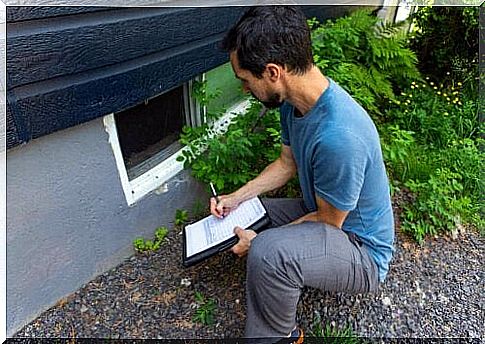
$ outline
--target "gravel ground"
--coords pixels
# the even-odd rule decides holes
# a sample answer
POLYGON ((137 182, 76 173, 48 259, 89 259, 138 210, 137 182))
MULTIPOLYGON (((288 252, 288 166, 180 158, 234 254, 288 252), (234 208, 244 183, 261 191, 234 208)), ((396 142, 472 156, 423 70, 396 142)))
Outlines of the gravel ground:
MULTIPOLYGON (((14 337, 77 337, 128 338, 214 338, 242 336, 245 319, 244 289, 245 285, 245 259, 239 259, 229 253, 224 253, 188 270, 181 266, 181 237, 177 229, 169 233, 166 242, 158 252, 134 255, 115 268, 99 276, 68 297, 61 300, 19 331, 14 337), (202 325, 192 320, 197 306, 194 295, 196 290, 216 302, 215 321, 212 326, 202 325)), ((484 301, 483 297, 484 283, 483 259, 484 237, 474 231, 462 230, 457 236, 433 238, 420 246, 398 232, 395 255, 386 281, 377 293, 368 295, 331 294, 311 289, 305 289, 300 300, 297 316, 299 322, 308 332, 318 312, 323 321, 335 327, 340 328, 350 325, 356 335, 367 337, 461 337, 485 338, 484 301)))

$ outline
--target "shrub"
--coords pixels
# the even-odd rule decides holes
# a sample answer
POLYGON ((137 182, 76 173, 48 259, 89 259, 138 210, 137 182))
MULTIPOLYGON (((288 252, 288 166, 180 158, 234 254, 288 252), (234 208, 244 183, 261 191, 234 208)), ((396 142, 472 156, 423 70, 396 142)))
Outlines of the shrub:
POLYGON ((405 130, 411 130, 415 132, 415 136, 418 143, 439 148, 447 148, 452 141, 467 138, 473 138, 477 136, 479 127, 478 104, 476 100, 462 95, 461 82, 457 82, 454 86, 445 87, 441 84, 437 85, 432 82, 412 82, 409 88, 400 94, 387 112, 387 120, 405 130))
POLYGON ((439 82, 447 85, 454 80, 462 80, 468 94, 472 97, 476 97, 478 90, 479 16, 479 7, 467 7, 438 6, 434 7, 419 7, 413 16, 413 22, 417 28, 411 41, 411 46, 418 56, 420 69, 423 73, 430 76, 434 82, 439 82))
POLYGON ((279 113, 275 111, 269 111, 261 118, 261 105, 253 101, 245 114, 233 118, 225 134, 218 136, 213 134, 214 128, 209 125, 201 132, 199 128, 191 128, 185 127, 179 141, 189 148, 184 154, 185 167, 190 167, 194 176, 206 184, 213 182, 219 191, 226 193, 232 192, 259 174, 265 166, 277 158, 280 152, 280 132, 279 113))
POLYGON ((316 63, 324 73, 333 79, 349 92, 371 115, 382 115, 381 109, 383 104, 389 100, 394 100, 395 96, 394 91, 412 80, 420 79, 420 75, 416 67, 417 60, 414 52, 407 47, 407 39, 405 33, 397 25, 384 24, 376 17, 371 15, 369 11, 359 10, 349 16, 337 19, 335 22, 329 21, 323 25, 318 24, 315 20, 311 21, 314 59, 316 63))
POLYGON ((411 192, 416 193, 416 198, 414 202, 407 204, 404 208, 404 221, 402 225, 403 230, 411 233, 418 242, 421 242, 426 234, 434 235, 442 231, 452 231, 460 224, 471 217, 472 207, 470 198, 466 196, 459 196, 463 188, 461 181, 462 177, 459 173, 455 173, 446 168, 440 168, 424 182, 409 180, 405 184, 411 192))

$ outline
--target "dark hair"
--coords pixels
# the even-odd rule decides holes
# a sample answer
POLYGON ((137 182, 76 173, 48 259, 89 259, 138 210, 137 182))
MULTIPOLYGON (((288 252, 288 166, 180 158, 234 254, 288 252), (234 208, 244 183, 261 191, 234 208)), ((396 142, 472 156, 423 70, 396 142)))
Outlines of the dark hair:
POLYGON ((222 42, 222 49, 231 52, 236 51, 240 67, 249 71, 260 79, 268 63, 274 63, 288 68, 288 70, 296 74, 303 74, 310 69, 313 64, 313 58, 311 44, 310 30, 307 24, 305 15, 298 7, 290 6, 264 6, 250 8, 241 18, 234 27, 229 30, 222 42))

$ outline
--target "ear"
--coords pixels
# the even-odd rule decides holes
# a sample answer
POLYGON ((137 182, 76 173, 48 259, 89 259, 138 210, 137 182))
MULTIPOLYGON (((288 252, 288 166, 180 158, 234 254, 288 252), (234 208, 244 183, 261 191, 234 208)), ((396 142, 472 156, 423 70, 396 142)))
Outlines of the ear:
POLYGON ((274 82, 278 80, 282 77, 283 69, 283 67, 279 65, 272 63, 270 63, 266 65, 266 71, 265 71, 270 80, 274 82))

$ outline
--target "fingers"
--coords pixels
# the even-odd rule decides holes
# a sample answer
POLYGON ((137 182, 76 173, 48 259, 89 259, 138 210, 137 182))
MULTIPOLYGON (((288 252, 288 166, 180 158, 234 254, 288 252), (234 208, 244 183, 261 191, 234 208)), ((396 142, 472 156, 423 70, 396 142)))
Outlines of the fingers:
POLYGON ((245 230, 238 226, 234 228, 234 233, 239 237, 237 238, 242 239, 245 233, 245 230))
POLYGON ((210 208, 211 214, 217 217, 221 216, 217 213, 216 207, 217 203, 214 197, 211 197, 210 200, 210 208))
POLYGON ((210 206, 211 214, 219 218, 223 218, 225 214, 224 213, 222 204, 219 204, 222 202, 217 202, 217 201, 215 197, 211 197, 210 200, 210 206))
POLYGON ((224 207, 224 203, 222 199, 219 196, 216 206, 216 210, 221 216, 222 217, 227 216, 228 212, 228 210, 224 207))
POLYGON ((258 234, 252 230, 245 230, 240 227, 235 227, 234 232, 238 237, 239 241, 236 245, 232 247, 231 251, 235 254, 241 257, 247 254, 249 250, 251 240, 258 234))
POLYGON ((231 211, 233 209, 237 206, 237 203, 235 204, 233 199, 229 196, 225 195, 221 196, 216 197, 218 198, 212 197, 210 199, 210 204, 211 214, 219 218, 223 218, 228 215, 231 211))

